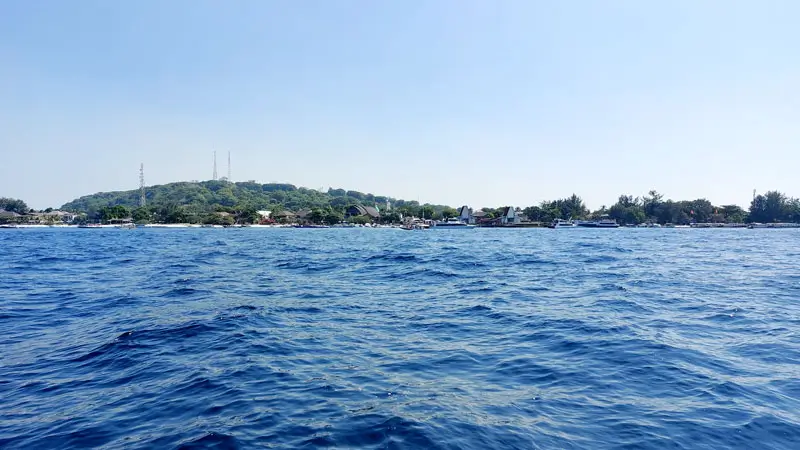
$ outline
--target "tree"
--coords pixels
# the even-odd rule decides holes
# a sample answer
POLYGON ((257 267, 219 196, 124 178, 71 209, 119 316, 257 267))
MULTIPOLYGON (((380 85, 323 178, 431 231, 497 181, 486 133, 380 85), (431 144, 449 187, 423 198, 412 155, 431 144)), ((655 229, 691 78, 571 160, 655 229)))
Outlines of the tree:
POLYGON ((750 209, 749 220, 753 222, 767 223, 778 222, 800 222, 800 200, 788 196, 778 191, 769 191, 765 194, 756 196, 751 203, 750 209))
POLYGON ((232 210, 234 217, 235 223, 240 224, 248 224, 256 222, 258 219, 257 209, 253 205, 249 204, 237 204, 232 210))
POLYGON ((435 209, 430 205, 425 204, 427 205, 422 206, 420 213, 421 216, 426 218, 427 219, 433 219, 435 215, 435 209))
POLYGON ((130 211, 126 207, 119 205, 114 206, 106 206, 101 208, 99 212, 100 220, 106 222, 117 219, 125 219, 130 217, 130 211))
POLYGON ((642 201, 637 196, 636 198, 630 195, 620 195, 617 203, 611 206, 608 210, 608 216, 613 219, 622 224, 639 224, 646 221, 646 216, 642 201))
POLYGON ((522 212, 527 216, 530 221, 535 222, 545 222, 547 221, 545 217, 545 211, 539 206, 532 206, 530 207, 524 208, 522 212))
POLYGON ((567 219, 577 219, 586 217, 588 211, 581 197, 577 196, 576 194, 572 194, 571 196, 565 199, 556 201, 556 205, 562 218, 567 219))
POLYGON ((365 194, 362 193, 357 191, 346 191, 346 196, 357 199, 357 200, 361 201, 365 199, 365 194))
POLYGON ((183 207, 174 203, 168 203, 157 208, 156 213, 157 220, 162 223, 184 223, 188 221, 183 207))
POLYGON ((725 205, 720 208, 718 208, 718 212, 722 214, 726 223, 742 223, 746 221, 747 214, 742 208, 737 205, 725 205))
POLYGON ((800 199, 790 198, 785 202, 784 209, 783 220, 787 222, 792 222, 796 223, 800 222, 800 199))
POLYGON ((647 196, 643 197, 643 205, 645 214, 648 219, 654 220, 658 220, 663 206, 663 195, 654 190, 650 190, 647 196))
POLYGON ((132 211, 131 216, 134 222, 142 224, 145 223, 149 223, 152 217, 152 213, 145 207, 139 207, 132 211))
POLYGON ((383 223, 389 223, 387 224, 395 223, 399 223, 401 220, 401 216, 399 212, 392 210, 393 211, 388 211, 381 214, 380 221, 383 223))
POLYGON ((446 219, 459 216, 458 215, 458 211, 455 209, 450 207, 446 207, 442 209, 441 213, 441 217, 445 219, 446 219))
POLYGON ((0 209, 11 212, 14 212, 20 214, 27 214, 30 210, 28 206, 24 201, 17 199, 2 197, 0 200, 0 209))
POLYGON ((327 215, 326 212, 320 209, 315 209, 305 217, 311 222, 317 224, 321 224, 324 222, 327 215))
POLYGON ((348 219, 350 223, 361 225, 367 224, 371 222, 369 218, 366 216, 353 216, 348 219))
POLYGON ((337 211, 333 210, 329 210, 325 213, 324 220, 323 218, 325 224, 332 225, 342 222, 343 218, 343 214, 337 211))

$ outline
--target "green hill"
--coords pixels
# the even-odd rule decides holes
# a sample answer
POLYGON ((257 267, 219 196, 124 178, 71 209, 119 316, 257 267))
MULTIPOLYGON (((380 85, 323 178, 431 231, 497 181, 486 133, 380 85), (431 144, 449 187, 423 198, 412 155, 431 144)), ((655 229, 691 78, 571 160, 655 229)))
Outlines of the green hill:
POLYGON ((239 214, 244 210, 252 212, 257 210, 284 211, 319 210, 329 214, 342 214, 347 207, 354 205, 377 206, 383 211, 388 200, 395 211, 417 216, 424 207, 427 216, 440 215, 443 211, 452 212, 452 208, 440 205, 420 205, 414 201, 409 202, 388 197, 341 189, 330 189, 326 192, 285 184, 261 184, 254 182, 205 181, 201 182, 179 182, 146 187, 146 209, 138 208, 140 195, 139 190, 105 192, 84 196, 63 205, 62 210, 85 213, 90 220, 105 219, 132 212, 135 219, 142 218, 167 222, 201 222, 220 212, 239 214))

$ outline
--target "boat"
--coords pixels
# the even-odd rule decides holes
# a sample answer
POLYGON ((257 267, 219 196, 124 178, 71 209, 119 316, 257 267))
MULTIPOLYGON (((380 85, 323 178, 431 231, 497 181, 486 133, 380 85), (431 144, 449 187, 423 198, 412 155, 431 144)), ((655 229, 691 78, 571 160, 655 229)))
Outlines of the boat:
POLYGON ((16 224, 2 224, 1 226, 0 224, 0 229, 15 229, 20 227, 16 224))
POLYGON ((598 228, 619 228, 620 225, 617 223, 615 219, 603 218, 599 220, 587 221, 580 221, 577 225, 583 227, 598 228))
POLYGON ((752 223, 747 226, 750 229, 773 229, 800 228, 800 224, 796 223, 752 223))
POLYGON ((430 228, 430 225, 419 219, 415 219, 405 223, 400 228, 408 231, 421 230, 426 230, 430 228))
POLYGON ((78 228, 102 228, 102 225, 94 223, 85 223, 87 224, 82 224, 78 225, 78 228))
POLYGON ((570 220, 559 219, 555 219, 551 224, 549 227, 554 229, 559 228, 573 228, 577 225, 570 220))
POLYGON ((432 229, 471 229, 476 226, 467 224, 463 222, 456 218, 451 218, 444 221, 437 221, 432 223, 430 227, 432 229))
POLYGON ((597 222, 597 227, 600 228, 619 228, 619 224, 613 219, 601 219, 601 220, 597 222))
POLYGON ((651 222, 645 222, 647 223, 642 223, 635 226, 638 228, 660 228, 662 227, 660 224, 651 222))

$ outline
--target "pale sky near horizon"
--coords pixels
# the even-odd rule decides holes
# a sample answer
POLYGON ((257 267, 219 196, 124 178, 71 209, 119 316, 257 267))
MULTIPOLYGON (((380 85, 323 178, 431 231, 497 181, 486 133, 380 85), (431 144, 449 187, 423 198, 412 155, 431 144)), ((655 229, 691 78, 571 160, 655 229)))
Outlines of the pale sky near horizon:
POLYGON ((714 203, 748 205, 754 191, 778 190, 800 197, 800 2, 772 0, 589 1, 487 0, 370 1, 366 0, 202 1, 7 0, 0 3, 0 196, 21 198, 34 208, 56 207, 79 196, 97 192, 138 188, 139 163, 144 163, 147 184, 212 178, 211 151, 217 150, 219 175, 226 173, 226 151, 232 151, 234 181, 286 182, 311 188, 341 188, 453 206, 527 206, 577 193, 593 209, 614 203, 620 194, 644 195, 652 188, 673 199, 707 198, 714 203))

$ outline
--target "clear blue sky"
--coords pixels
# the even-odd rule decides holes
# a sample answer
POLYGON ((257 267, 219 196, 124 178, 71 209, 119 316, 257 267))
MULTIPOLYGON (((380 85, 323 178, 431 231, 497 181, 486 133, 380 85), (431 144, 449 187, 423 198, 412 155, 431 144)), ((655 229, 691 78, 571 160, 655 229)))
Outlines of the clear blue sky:
POLYGON ((777 189, 800 197, 800 2, 772 0, 594 1, 481 0, 379 1, 363 0, 205 1, 7 0, 0 3, 0 195, 21 198, 36 208, 59 205, 83 194, 137 188, 139 163, 144 162, 147 184, 212 178, 211 151, 219 151, 219 172, 225 174, 225 152, 232 151, 234 181, 288 182, 312 188, 338 187, 456 206, 524 206, 577 193, 593 208, 613 203, 622 192, 640 196, 653 188, 674 199, 706 197, 716 204, 748 204, 753 190, 777 189))

